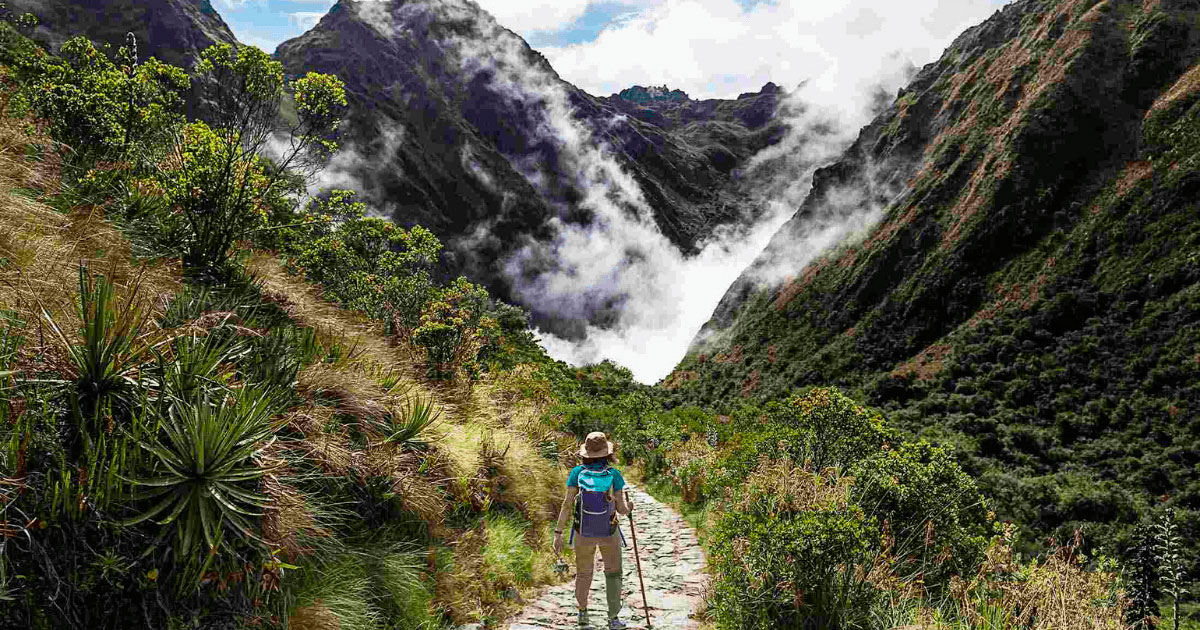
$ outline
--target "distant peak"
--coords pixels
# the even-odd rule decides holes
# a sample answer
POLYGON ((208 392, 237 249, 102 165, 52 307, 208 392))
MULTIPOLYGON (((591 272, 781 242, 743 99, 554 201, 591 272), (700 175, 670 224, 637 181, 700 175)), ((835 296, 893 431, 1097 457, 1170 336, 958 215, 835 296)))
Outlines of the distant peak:
POLYGON ((680 90, 670 90, 666 85, 646 87, 642 86, 634 86, 621 91, 618 96, 624 100, 644 104, 651 102, 680 102, 690 100, 688 94, 680 90))
POLYGON ((782 90, 778 85, 772 82, 767 82, 759 92, 751 92, 743 93, 738 96, 738 100, 746 99, 771 94, 781 94, 782 90))

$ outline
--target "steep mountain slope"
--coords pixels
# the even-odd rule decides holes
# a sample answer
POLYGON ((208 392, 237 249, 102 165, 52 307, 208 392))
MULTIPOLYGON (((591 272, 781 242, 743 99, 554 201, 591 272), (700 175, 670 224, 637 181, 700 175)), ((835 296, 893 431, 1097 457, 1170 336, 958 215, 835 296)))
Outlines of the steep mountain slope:
POLYGON ((11 10, 17 13, 30 12, 39 17, 40 25, 34 35, 35 39, 55 49, 71 36, 84 35, 95 41, 119 46, 125 43, 126 34, 132 31, 138 38, 140 55, 144 58, 152 56, 171 64, 189 68, 196 52, 218 42, 235 43, 236 38, 209 0, 105 0, 101 2, 82 0, 6 0, 11 10))
POLYGON ((938 62, 926 66, 890 108, 867 127, 841 161, 819 172, 809 199, 759 260, 729 292, 689 355, 664 383, 676 401, 715 404, 739 397, 771 397, 810 383, 837 383, 886 408, 912 431, 955 443, 995 500, 999 515, 1067 535, 1077 525, 1099 543, 1118 542, 1118 532, 1096 524, 1128 522, 1158 498, 1188 509, 1200 509, 1200 425, 1194 420, 1200 400, 1200 108, 1200 3, 1193 0, 1019 0, 954 42, 938 62), (830 224, 876 219, 872 229, 813 260, 816 237, 830 224))
MULTIPOLYGON (((624 213, 652 223, 679 249, 690 252, 718 224, 740 220, 749 210, 738 192, 738 168, 750 155, 780 139, 786 129, 771 117, 781 93, 772 84, 759 93, 729 102, 683 100, 666 109, 613 97, 598 99, 560 79, 544 58, 469 0, 364 2, 340 0, 311 32, 281 45, 276 54, 291 74, 313 71, 337 73, 347 82, 352 114, 347 136, 361 159, 341 165, 345 182, 362 188, 401 225, 423 224, 447 241, 459 267, 511 298, 513 278, 534 275, 557 261, 536 254, 514 263, 513 253, 553 240, 562 228, 605 221, 606 212, 624 213)), ((534 312, 545 324, 555 313, 534 312)))

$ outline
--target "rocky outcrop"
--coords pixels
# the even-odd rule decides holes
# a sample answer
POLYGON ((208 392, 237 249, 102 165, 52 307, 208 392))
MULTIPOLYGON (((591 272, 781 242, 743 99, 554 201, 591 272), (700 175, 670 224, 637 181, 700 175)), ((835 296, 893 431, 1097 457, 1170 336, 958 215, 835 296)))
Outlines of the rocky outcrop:
POLYGON ((40 25, 33 35, 35 39, 54 50, 71 36, 84 35, 97 42, 120 46, 124 44, 127 32, 137 35, 141 58, 154 57, 174 65, 190 67, 197 52, 215 43, 236 43, 236 38, 209 0, 105 0, 101 2, 81 0, 6 0, 10 8, 17 13, 30 12, 39 17, 40 25))

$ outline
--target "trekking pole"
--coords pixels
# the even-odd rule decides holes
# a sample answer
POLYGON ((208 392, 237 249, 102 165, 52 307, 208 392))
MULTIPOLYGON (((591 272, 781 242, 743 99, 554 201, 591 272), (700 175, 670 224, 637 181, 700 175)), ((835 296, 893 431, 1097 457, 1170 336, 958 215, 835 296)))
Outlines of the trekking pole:
MULTIPOLYGON (((645 590, 638 548, 635 528, 631 509, 628 515, 635 553, 635 558, 640 585, 646 619, 648 628, 652 627, 645 590)), ((625 498, 627 506, 631 506, 629 498, 628 489, 625 492, 625 498)))

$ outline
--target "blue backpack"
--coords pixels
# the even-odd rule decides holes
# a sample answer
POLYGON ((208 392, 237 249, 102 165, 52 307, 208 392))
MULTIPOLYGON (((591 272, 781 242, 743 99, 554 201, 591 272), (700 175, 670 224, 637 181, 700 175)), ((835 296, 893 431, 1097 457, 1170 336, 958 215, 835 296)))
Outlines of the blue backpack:
POLYGON ((574 532, 586 537, 607 537, 612 535, 617 527, 613 485, 615 478, 611 468, 607 467, 602 470, 593 470, 585 467, 578 476, 579 491, 575 505, 574 532))

